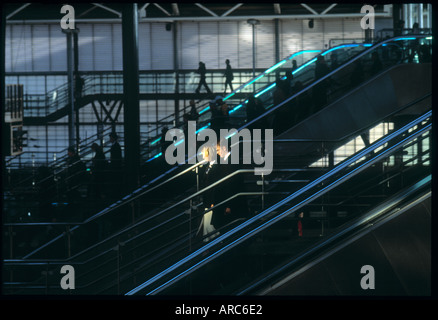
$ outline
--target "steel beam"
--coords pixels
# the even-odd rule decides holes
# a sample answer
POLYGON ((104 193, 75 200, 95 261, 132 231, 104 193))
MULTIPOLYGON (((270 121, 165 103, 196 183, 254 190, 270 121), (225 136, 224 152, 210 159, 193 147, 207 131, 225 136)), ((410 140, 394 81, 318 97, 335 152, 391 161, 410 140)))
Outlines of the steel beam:
POLYGON ((137 3, 127 3, 123 5, 122 14, 123 66, 123 90, 124 112, 124 140, 125 154, 126 184, 128 191, 139 186, 140 153, 139 106, 139 68, 138 45, 138 24, 137 3))

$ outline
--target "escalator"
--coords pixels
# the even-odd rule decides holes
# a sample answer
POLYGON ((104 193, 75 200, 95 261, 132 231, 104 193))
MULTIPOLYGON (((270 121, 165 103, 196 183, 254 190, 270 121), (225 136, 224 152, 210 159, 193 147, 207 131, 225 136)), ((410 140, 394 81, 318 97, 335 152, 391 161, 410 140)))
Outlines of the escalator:
MULTIPOLYGON (((311 262, 337 247, 345 244, 365 228, 378 223, 415 202, 431 192, 430 148, 401 161, 397 165, 386 167, 391 158, 402 157, 405 151, 415 145, 429 143, 431 124, 431 112, 429 111, 397 130, 383 137, 335 166, 330 170, 260 213, 235 227, 230 229, 194 252, 146 280, 125 293, 129 295, 139 294, 144 295, 218 295, 253 294, 258 291, 253 289, 269 288, 270 283, 275 283, 288 273, 306 269, 311 262), (288 229, 296 228, 302 211, 304 215, 302 220, 303 230, 302 234, 289 233, 288 229)), ((391 242, 393 250, 404 250, 403 241, 405 235, 397 230, 393 236, 397 238, 391 242)), ((423 262, 427 264, 419 271, 424 275, 423 269, 430 271, 430 251, 422 252, 423 262)), ((412 237, 421 237, 422 232, 430 232, 427 221, 412 237)), ((431 249, 427 244, 421 250, 431 249)), ((380 266, 382 262, 376 260, 375 264, 380 266)), ((427 292, 427 286, 419 291, 427 292)), ((344 260, 335 263, 349 263, 344 260)), ((414 261, 410 260, 408 264, 412 265, 414 261)))
MULTIPOLYGON (((421 165, 409 166, 406 174, 401 179, 399 167, 389 166, 390 170, 382 170, 383 165, 377 165, 382 159, 395 153, 401 145, 406 149, 411 148, 407 143, 418 145, 414 138, 420 136, 425 140, 429 138, 426 134, 430 128, 430 111, 394 132, 389 133, 368 147, 360 150, 351 157, 332 168, 327 167, 317 168, 278 170, 278 176, 272 178, 297 185, 285 189, 281 186, 265 192, 253 193, 255 202, 260 201, 260 194, 265 197, 264 206, 267 210, 254 211, 251 217, 244 220, 235 221, 221 230, 221 236, 206 244, 195 235, 202 212, 187 211, 198 205, 190 200, 196 199, 196 195, 158 214, 136 223, 115 236, 67 259, 29 259, 25 262, 21 261, 4 261, 7 267, 27 269, 26 275, 31 275, 30 268, 37 274, 49 264, 56 270, 56 265, 70 263, 74 265, 80 275, 76 293, 122 294, 126 288, 138 286, 139 279, 153 279, 151 283, 165 279, 197 259, 204 259, 203 262, 212 257, 231 241, 233 245, 237 239, 233 236, 255 224, 259 230, 292 213, 289 207, 288 214, 278 215, 279 209, 290 204, 289 200, 307 196, 316 189, 319 193, 304 200, 315 199, 317 208, 321 206, 318 196, 329 191, 336 185, 343 186, 343 181, 351 182, 356 188, 349 186, 339 190, 329 198, 339 203, 335 213, 345 212, 338 217, 342 221, 331 220, 330 228, 334 228, 336 223, 349 221, 357 216, 356 210, 352 211, 348 209, 351 204, 359 203, 357 199, 369 199, 373 192, 382 192, 381 188, 385 189, 385 196, 399 190, 400 186, 397 181, 403 180, 405 185, 409 185, 412 178, 417 179, 422 174, 430 172, 430 166, 421 166, 428 161, 429 149, 422 143, 421 165), (328 178, 336 180, 331 185, 327 185, 328 178), (382 184, 389 184, 390 188, 383 188, 382 184), (354 181, 355 175, 359 175, 360 180, 354 181), (383 183, 380 180, 382 176, 387 180, 383 183), (361 179, 373 175, 373 179, 361 179), (347 172, 352 178, 343 176, 347 172), (335 197, 343 197, 342 201, 335 197), (219 244, 221 249, 215 250, 219 244), (359 171, 367 170, 364 174, 359 171), (284 199, 285 193, 289 196, 284 199), (287 181, 284 174, 288 175, 287 181)), ((307 223, 305 228, 313 229, 313 235, 299 243, 312 244, 329 230, 328 226, 320 225, 324 215, 316 210, 311 210, 316 228, 307 223)), ((246 257, 248 262, 257 267, 257 272, 266 271, 269 266, 265 261, 270 261, 273 265, 282 261, 277 257, 263 260, 263 254, 256 254, 256 257, 246 257), (262 261, 263 269, 257 263, 262 261)), ((45 276, 33 283, 34 288, 43 288, 60 294, 56 284, 46 286, 40 282, 51 284, 51 279, 45 276)), ((358 206, 361 214, 380 201, 382 193, 372 201, 367 201, 358 206)), ((183 284, 184 288, 192 288, 194 295, 199 291, 192 284, 197 282, 192 279, 189 286, 183 284)), ((71 230, 72 234, 81 238, 90 231, 78 233, 79 230, 71 230)), ((247 252, 261 252, 258 239, 253 250, 243 250, 247 252)), ((225 283, 221 283, 221 287, 208 292, 222 292, 220 288, 230 288, 225 283)), ((414 110, 417 106, 415 102, 399 112, 403 113, 410 108, 414 110)), ((148 287, 141 285, 135 293, 142 293, 148 287)), ((344 139, 343 143, 351 141, 352 135, 344 139)), ((229 265, 235 268, 235 264, 220 263, 221 266, 229 265)), ((407 162, 414 162, 416 157, 411 157, 407 162)), ((251 274, 250 279, 256 278, 258 274, 251 274)), ((359 136, 364 132, 356 132, 353 136, 359 136)), ((281 234, 275 230, 273 234, 281 234)), ((289 221, 290 228, 294 225, 289 221)), ((47 249, 54 250, 54 246, 47 249)), ((242 257, 242 252, 237 255, 242 257)), ((203 283, 202 288, 207 288, 203 283)))
MULTIPOLYGON (((196 194, 198 173, 197 168, 203 164, 192 166, 184 166, 183 171, 167 179, 173 182, 173 186, 167 181, 148 184, 133 194, 113 204, 92 217, 77 225, 70 223, 59 224, 52 229, 58 229, 59 235, 53 238, 42 247, 34 251, 21 254, 24 260, 37 259, 58 259, 63 256, 68 261, 94 255, 96 251, 107 252, 113 252, 114 246, 121 248, 118 243, 132 242, 127 240, 134 234, 140 234, 149 228, 159 229, 166 225, 166 221, 185 221, 192 212, 202 204, 196 198, 201 194, 196 194), (99 235, 96 239, 78 240, 85 236, 91 234, 99 235), (165 194, 179 194, 170 203, 165 194), (177 187, 182 182, 187 188, 182 189, 177 187), (60 256, 57 252, 62 252, 60 256)), ((297 142, 288 150, 303 150, 302 153, 292 153, 296 159, 285 158, 284 153, 278 157, 276 151, 283 149, 287 139, 276 139, 275 146, 282 146, 274 149, 277 179, 285 181, 284 186, 290 180, 302 184, 312 180, 321 172, 321 168, 314 168, 308 167, 325 153, 325 158, 330 158, 330 153, 346 141, 327 141, 317 141, 319 148, 315 148, 315 139, 307 143, 297 142), (290 179, 302 171, 306 177, 290 179), (299 144, 308 145, 302 149, 299 144)), ((269 204, 264 193, 264 183, 261 182, 262 190, 249 187, 247 196, 253 197, 250 202, 251 214, 257 214, 269 204)), ((305 90, 295 94, 277 106, 270 106, 263 116, 272 116, 290 101, 300 96, 305 90)), ((247 185, 259 185, 260 180, 255 179, 252 172, 241 171, 237 174, 246 174, 247 185)), ((191 241, 187 241, 187 236, 182 233, 180 238, 171 244, 176 248, 182 243, 189 244, 189 251, 193 249, 191 241)), ((195 231, 198 226, 196 219, 202 216, 202 210, 197 210, 191 219, 190 230, 195 231)), ((419 109, 410 113, 416 115, 425 108, 423 96, 415 101, 415 107, 419 109)), ((290 186, 275 193, 270 201, 279 201, 282 195, 291 192, 290 186)), ((151 257, 162 248, 169 248, 173 247, 164 245, 151 250, 151 257)), ((371 49, 367 49, 353 59, 365 58, 371 49)), ((338 92, 338 97, 334 93, 332 105, 336 105, 336 98, 346 96, 338 92)), ((188 227, 186 221, 177 228, 186 231, 188 227)), ((396 62, 403 65, 402 50, 396 62)), ((400 105, 393 105, 393 112, 400 111, 400 105)), ((361 123, 363 129, 370 124, 370 116, 367 122, 361 123)), ((24 230, 38 227, 30 225, 20 227, 24 230)), ((183 257, 187 251, 187 245, 179 254, 183 257)), ((320 82, 331 78, 332 74, 328 74, 320 82)), ((344 91, 351 92, 351 87, 345 86, 344 91)), ((160 237, 158 231, 150 231, 146 234, 158 232, 155 236, 160 237)), ((381 120, 380 115, 376 115, 374 121, 381 120)), ((312 83, 307 90, 312 89, 316 83, 312 83)), ((259 119, 255 119, 248 124, 256 123, 259 119)), ((297 121, 296 127, 305 121, 297 121)), ((321 110, 311 110, 315 114, 321 110)), ((382 43, 377 49, 388 43, 382 43)), ((370 82, 376 79, 371 77, 370 82)))

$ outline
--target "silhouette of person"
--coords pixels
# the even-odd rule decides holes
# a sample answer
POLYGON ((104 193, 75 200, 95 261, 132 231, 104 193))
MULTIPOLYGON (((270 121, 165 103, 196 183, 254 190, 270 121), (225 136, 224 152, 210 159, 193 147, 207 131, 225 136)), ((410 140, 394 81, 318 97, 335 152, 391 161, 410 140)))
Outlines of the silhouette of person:
POLYGON ((297 65, 297 61, 296 60, 292 60, 292 67, 291 72, 295 71, 298 67, 297 65))
MULTIPOLYGON (((218 233, 213 233, 216 229, 212 223, 213 211, 211 208, 214 207, 215 201, 215 197, 216 193, 214 191, 215 187, 205 191, 202 196, 202 200, 204 207, 204 212, 197 232, 197 236, 202 229, 203 242, 207 242, 220 234, 218 233)), ((217 162, 216 151, 213 147, 206 147, 202 150, 203 160, 207 162, 203 167, 201 178, 201 187, 202 189, 206 188, 218 180, 219 180, 218 171, 218 166, 217 162)))
POLYGON ((226 62, 226 70, 224 74, 225 78, 225 84, 224 95, 228 85, 230 88, 232 93, 233 90, 232 81, 234 78, 233 72, 230 63, 229 59, 226 59, 225 64, 226 62))
MULTIPOLYGON (((418 39, 416 39, 410 42, 410 53, 408 61, 410 63, 412 63, 414 58, 416 54, 419 55, 420 55, 419 48, 420 44, 418 39)), ((416 35, 420 33, 419 25, 416 21, 413 25, 412 30, 412 34, 416 35)))
POLYGON ((78 74, 76 74, 75 79, 75 96, 76 100, 80 99, 82 96, 83 89, 84 83, 84 81, 82 77, 78 74))
POLYGON ((353 88, 354 87, 360 84, 364 79, 364 72, 362 63, 360 59, 359 59, 354 62, 354 68, 352 73, 350 77, 350 81, 353 88))
POLYGON ((79 156, 76 152, 75 147, 71 146, 68 149, 67 167, 67 171, 66 184, 68 189, 67 193, 69 200, 77 200, 79 196, 79 193, 77 189, 84 180, 84 177, 86 170, 85 164, 81 160, 79 156))
MULTIPOLYGON (((217 114, 216 125, 218 129, 224 129, 226 128, 228 124, 229 114, 229 110, 228 105, 224 102, 222 97, 217 95, 216 99, 216 103, 218 110, 217 109, 217 114)), ((219 132, 220 131, 216 132, 219 133, 219 132)))
POLYGON ((243 178, 242 174, 231 175, 242 167, 240 165, 232 164, 230 159, 231 153, 227 146, 228 144, 226 139, 223 139, 217 143, 216 149, 219 159, 217 179, 227 178, 216 187, 214 191, 215 195, 215 205, 220 203, 226 201, 225 205, 215 207, 213 211, 212 223, 218 230, 239 218, 247 218, 247 208, 245 198, 241 196, 237 196, 243 189, 243 178))
POLYGON ((197 121, 199 118, 199 114, 197 110, 195 101, 194 100, 190 100, 190 110, 188 114, 189 114, 189 120, 193 121, 197 121))
MULTIPOLYGON (((319 108, 327 103, 327 92, 328 86, 326 80, 324 80, 314 86, 313 91, 312 89, 314 98, 315 108, 319 108)), ((315 71, 315 81, 320 79, 329 73, 330 71, 323 56, 319 56, 316 62, 315 71)))
POLYGON ((96 198, 103 198, 103 186, 105 182, 105 176, 107 168, 107 162, 102 147, 97 144, 98 143, 93 143, 91 149, 95 154, 92 160, 92 178, 91 182, 92 186, 92 195, 96 198))
POLYGON ((119 195, 121 189, 117 186, 122 180, 122 154, 121 147, 118 141, 118 134, 114 131, 110 133, 110 141, 112 144, 110 151, 110 164, 111 186, 111 194, 114 196, 119 195))
POLYGON ((331 69, 332 71, 339 67, 338 57, 337 52, 332 52, 331 57, 331 69))
POLYGON ((378 52, 373 52, 372 55, 372 64, 370 69, 370 73, 371 75, 375 75, 381 71, 383 67, 383 65, 378 54, 378 52))
POLYGON ((206 68, 205 64, 201 61, 200 63, 199 61, 199 66, 196 72, 197 73, 200 75, 200 80, 198 86, 196 90, 196 93, 199 94, 200 92, 201 87, 204 86, 207 91, 208 95, 212 93, 206 82, 206 68))
POLYGON ((253 96, 252 95, 248 97, 248 101, 246 105, 247 122, 249 122, 254 119, 261 115, 265 110, 261 104, 259 99, 257 99, 253 96))
POLYGON ((303 222, 304 212, 301 212, 298 216, 297 226, 298 236, 299 237, 303 237, 303 222))

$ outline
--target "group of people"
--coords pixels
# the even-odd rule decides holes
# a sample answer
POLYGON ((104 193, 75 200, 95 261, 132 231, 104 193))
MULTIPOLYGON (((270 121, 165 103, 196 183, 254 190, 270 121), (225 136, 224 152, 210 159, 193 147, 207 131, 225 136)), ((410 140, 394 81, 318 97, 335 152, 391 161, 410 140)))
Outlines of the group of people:
POLYGON ((96 143, 92 144, 91 148, 94 154, 89 170, 91 173, 91 179, 86 178, 87 168, 85 164, 81 159, 78 154, 75 147, 71 146, 68 149, 68 153, 66 179, 68 191, 68 197, 72 200, 77 200, 79 196, 78 188, 83 185, 85 181, 89 180, 88 196, 96 200, 100 200, 108 196, 118 195, 121 190, 117 185, 122 180, 122 163, 123 163, 121 146, 118 141, 118 137, 117 133, 113 131, 109 135, 112 145, 110 151, 110 158, 108 163, 102 147, 96 143))

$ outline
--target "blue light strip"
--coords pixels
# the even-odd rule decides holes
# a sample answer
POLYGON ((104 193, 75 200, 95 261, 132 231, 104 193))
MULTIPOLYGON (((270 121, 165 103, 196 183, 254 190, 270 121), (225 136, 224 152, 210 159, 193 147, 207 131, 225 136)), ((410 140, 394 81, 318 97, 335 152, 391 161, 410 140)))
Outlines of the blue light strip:
POLYGON ((151 145, 153 145, 162 139, 161 138, 161 137, 157 139, 152 142, 151 141, 151 145))
POLYGON ((244 88, 259 80, 260 79, 266 75, 264 74, 262 74, 260 75, 248 83, 242 88, 244 88))
POLYGON ((207 128, 212 124, 210 123, 207 124, 207 125, 201 128, 196 131, 196 134, 203 130, 207 128))
POLYGON ((161 156, 163 154, 161 152, 159 153, 153 157, 147 160, 146 162, 149 162, 161 156))
POLYGON ((322 51, 320 50, 304 50, 306 51, 299 52, 292 55, 287 59, 290 60, 295 57, 301 54, 308 53, 318 53, 322 51))
POLYGON ((281 61, 267 70, 266 69, 265 74, 269 74, 271 72, 275 70, 285 63, 287 62, 287 60, 283 60, 281 61))
POLYGON ((411 40, 416 40, 416 38, 414 37, 407 37, 403 38, 400 38, 393 40, 396 41, 411 40))
POLYGON ((200 111, 199 114, 201 114, 209 110, 210 108, 210 106, 207 106, 207 107, 200 111))
POLYGON ((237 93, 237 92, 238 91, 234 92, 229 95, 225 98, 222 100, 225 101, 233 96, 237 93))
MULTIPOLYGON (((383 145, 400 134, 425 120, 431 116, 431 110, 424 115, 420 117, 384 138, 374 143, 374 145, 364 149, 347 161, 341 164, 294 193, 279 202, 268 209, 248 220, 224 235, 220 236, 205 246, 199 249, 167 269, 161 272, 141 285, 128 292, 127 295, 133 294, 153 283, 162 276, 174 270, 197 255, 201 253, 222 241, 227 236, 235 233, 241 230, 255 221, 265 216, 281 206, 285 204, 306 191, 355 162, 361 159, 365 155, 383 145)), ((152 291, 149 294, 154 292, 168 283, 177 278, 175 277, 152 291)), ((205 260, 198 263, 179 275, 186 273, 205 260)), ((389 150, 410 138, 408 137, 389 149, 389 150)), ((425 131, 431 128, 431 124, 421 130, 425 131)), ((215 255, 226 248, 225 247, 213 254, 215 255)))
POLYGON ((258 97, 267 91, 268 91, 275 87, 276 85, 275 81, 273 84, 272 84, 268 87, 261 91, 255 95, 253 96, 256 98, 258 97))
POLYGON ((237 106, 236 107, 229 111, 229 113, 232 113, 236 111, 242 107, 244 105, 242 104, 241 104, 237 106))
POLYGON ((332 48, 322 53, 321 56, 324 56, 330 52, 340 49, 350 47, 357 47, 360 45, 358 44, 345 44, 347 45, 343 45, 336 47, 332 48))
POLYGON ((315 58, 311 60, 305 64, 298 68, 293 71, 292 74, 294 74, 306 67, 311 64, 315 62, 316 60, 317 62, 317 58, 315 58))

